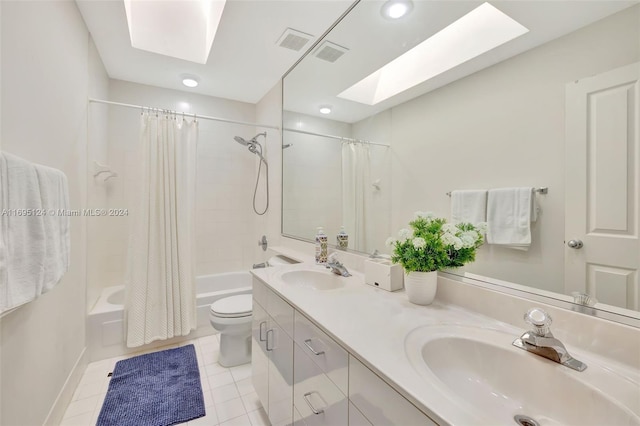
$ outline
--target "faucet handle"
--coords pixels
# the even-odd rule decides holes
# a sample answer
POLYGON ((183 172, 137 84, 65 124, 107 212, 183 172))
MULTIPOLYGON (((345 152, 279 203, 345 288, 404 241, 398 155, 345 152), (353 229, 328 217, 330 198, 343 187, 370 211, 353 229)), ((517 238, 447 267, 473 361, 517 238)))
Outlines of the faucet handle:
POLYGON ((524 317, 524 321, 534 326, 534 330, 538 336, 547 336, 550 332, 549 326, 551 325, 552 319, 550 315, 540 308, 531 308, 525 313, 524 317))

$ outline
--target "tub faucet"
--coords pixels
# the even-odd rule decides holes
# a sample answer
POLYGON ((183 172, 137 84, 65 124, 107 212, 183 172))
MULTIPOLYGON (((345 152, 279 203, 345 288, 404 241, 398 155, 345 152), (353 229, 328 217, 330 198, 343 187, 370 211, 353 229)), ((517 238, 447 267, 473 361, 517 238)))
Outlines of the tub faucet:
POLYGON ((326 267, 331 269, 332 273, 346 277, 352 276, 351 275, 345 266, 337 259, 337 253, 332 253, 327 260, 326 267))
POLYGON ((568 352, 563 343, 553 336, 549 328, 552 322, 552 317, 540 308, 531 308, 524 316, 525 322, 533 325, 534 329, 526 332, 519 338, 514 341, 512 345, 527 351, 546 358, 578 371, 584 371, 587 367, 587 365, 571 356, 568 352))

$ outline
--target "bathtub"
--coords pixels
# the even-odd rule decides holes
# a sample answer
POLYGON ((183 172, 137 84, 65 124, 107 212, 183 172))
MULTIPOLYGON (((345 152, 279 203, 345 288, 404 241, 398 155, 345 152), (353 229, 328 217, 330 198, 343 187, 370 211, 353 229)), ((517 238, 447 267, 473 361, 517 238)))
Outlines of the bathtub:
MULTIPOLYGON (((141 348, 127 348, 124 339, 124 285, 104 288, 100 296, 88 315, 87 332, 88 348, 91 362, 141 350, 141 348)), ((197 309, 197 329, 187 336, 172 339, 168 341, 155 342, 144 347, 161 346, 170 343, 217 333, 209 323, 209 310, 212 303, 222 298, 238 294, 250 294, 252 282, 251 273, 242 271, 201 276, 196 278, 197 295, 196 299, 197 309)))

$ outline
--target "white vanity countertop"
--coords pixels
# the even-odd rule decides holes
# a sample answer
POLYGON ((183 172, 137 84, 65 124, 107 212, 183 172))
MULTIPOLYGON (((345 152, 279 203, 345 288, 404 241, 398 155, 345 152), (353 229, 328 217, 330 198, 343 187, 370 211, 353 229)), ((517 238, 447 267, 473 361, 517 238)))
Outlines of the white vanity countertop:
MULTIPOLYGON (((328 272, 324 266, 305 264, 253 270, 252 273, 278 294, 331 335, 361 361, 371 368, 439 424, 468 424, 469 416, 458 417, 460 407, 451 412, 441 408, 452 405, 448 398, 430 386, 426 386, 406 357, 404 343, 406 335, 415 328, 424 325, 450 324, 454 323, 480 325, 487 319, 461 309, 441 304, 437 301, 428 307, 411 304, 403 291, 389 292, 366 285, 362 274, 352 271, 353 277, 345 278, 345 287, 327 291, 316 291, 307 287, 286 284, 279 278, 284 271, 315 269, 328 272)), ((514 330, 514 339, 519 333, 514 330)))
MULTIPOLYGON (((404 291, 388 292, 365 284, 363 274, 353 272, 353 277, 343 278, 346 286, 332 290, 319 291, 308 287, 288 284, 281 280, 281 275, 287 271, 312 269, 329 273, 325 266, 304 263, 293 265, 252 270, 253 274, 297 309, 306 315, 364 363, 435 421, 441 424, 463 425, 468 424, 484 424, 473 407, 452 400, 452 396, 443 385, 425 380, 410 363, 405 352, 405 340, 411 331, 421 326, 438 325, 461 325, 488 328, 505 331, 505 341, 500 343, 508 346, 525 331, 524 323, 520 329, 450 304, 444 304, 437 300, 429 306, 421 306, 410 303, 404 291)), ((588 358, 582 360, 588 363, 588 358)))

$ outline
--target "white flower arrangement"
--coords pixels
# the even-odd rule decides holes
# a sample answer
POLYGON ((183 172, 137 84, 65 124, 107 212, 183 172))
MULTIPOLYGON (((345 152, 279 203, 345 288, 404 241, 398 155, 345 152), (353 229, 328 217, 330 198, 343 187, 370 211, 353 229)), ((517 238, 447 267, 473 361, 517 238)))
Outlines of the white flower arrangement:
POLYGON ((386 245, 393 248, 392 262, 401 264, 406 272, 416 271, 427 272, 458 267, 475 260, 476 251, 484 242, 483 236, 487 228, 486 223, 473 224, 467 223, 451 224, 442 218, 438 218, 431 212, 418 212, 414 215, 415 219, 409 223, 411 230, 404 228, 399 231, 397 240, 390 236, 386 241, 386 245))

